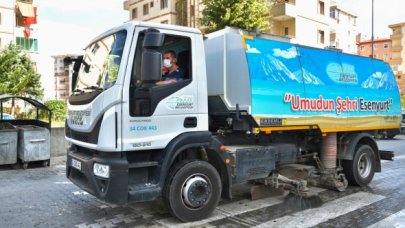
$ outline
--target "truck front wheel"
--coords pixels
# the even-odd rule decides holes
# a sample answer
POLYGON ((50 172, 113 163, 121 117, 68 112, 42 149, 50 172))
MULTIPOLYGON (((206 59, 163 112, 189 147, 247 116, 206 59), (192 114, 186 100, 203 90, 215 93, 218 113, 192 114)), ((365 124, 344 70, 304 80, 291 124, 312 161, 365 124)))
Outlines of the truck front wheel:
POLYGON ((342 161, 342 163, 345 175, 351 185, 364 186, 370 183, 373 178, 375 171, 376 158, 373 149, 368 145, 362 145, 357 148, 353 160, 346 160, 342 161))
POLYGON ((172 168, 167 178, 163 191, 163 200, 166 206, 172 215, 184 222, 200 220, 207 217, 215 208, 219 202, 222 188, 221 181, 218 172, 212 165, 207 162, 198 160, 186 160, 178 163, 172 168))

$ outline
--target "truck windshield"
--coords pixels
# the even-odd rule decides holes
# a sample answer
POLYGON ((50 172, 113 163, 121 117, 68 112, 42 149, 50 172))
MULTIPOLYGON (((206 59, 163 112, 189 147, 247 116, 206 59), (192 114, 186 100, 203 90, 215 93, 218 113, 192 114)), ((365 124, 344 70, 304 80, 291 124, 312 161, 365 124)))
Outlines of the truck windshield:
POLYGON ((107 89, 114 85, 117 79, 126 37, 126 31, 121 31, 108 36, 93 43, 86 48, 82 63, 78 75, 78 79, 75 88, 74 93, 81 93, 90 92, 96 90, 102 91, 107 89))

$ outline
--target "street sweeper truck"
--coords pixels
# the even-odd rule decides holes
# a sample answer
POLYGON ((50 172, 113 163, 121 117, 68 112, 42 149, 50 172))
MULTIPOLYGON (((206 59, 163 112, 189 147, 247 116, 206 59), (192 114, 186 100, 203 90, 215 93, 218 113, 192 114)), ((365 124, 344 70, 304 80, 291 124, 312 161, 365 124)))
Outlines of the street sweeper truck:
POLYGON ((313 195, 309 184, 344 191, 348 184, 364 186, 371 182, 375 173, 381 171, 381 159, 392 159, 393 153, 380 151, 373 137, 374 131, 399 128, 401 119, 400 98, 395 78, 389 66, 383 61, 327 50, 293 44, 277 37, 228 28, 204 36, 196 29, 177 26, 139 22, 128 22, 106 32, 93 40, 84 50, 83 56, 65 61, 74 62, 75 70, 72 77, 72 94, 69 98, 65 130, 66 138, 71 144, 67 156, 66 176, 76 185, 100 199, 117 204, 132 202, 152 201, 161 196, 170 213, 182 221, 191 221, 205 218, 215 209, 221 197, 231 199, 233 183, 255 182, 271 187, 283 187, 305 198, 313 195))

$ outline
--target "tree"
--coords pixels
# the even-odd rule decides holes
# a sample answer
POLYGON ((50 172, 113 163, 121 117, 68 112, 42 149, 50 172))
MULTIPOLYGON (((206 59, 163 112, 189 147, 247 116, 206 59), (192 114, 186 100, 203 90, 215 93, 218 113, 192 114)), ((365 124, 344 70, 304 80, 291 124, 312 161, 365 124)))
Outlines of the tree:
POLYGON ((43 94, 43 89, 40 82, 40 75, 35 71, 33 62, 31 60, 27 55, 18 50, 16 46, 12 44, 8 44, 0 53, 0 94, 8 94, 12 95, 32 97, 37 98, 42 98, 43 94))
POLYGON ((258 29, 261 31, 266 31, 270 28, 269 19, 270 1, 264 0, 202 0, 205 7, 202 12, 202 17, 199 21, 201 25, 208 27, 207 31, 209 32, 216 31, 228 26, 236 27, 249 30, 254 30, 258 29))
POLYGON ((44 103, 45 107, 46 105, 52 112, 52 119, 58 121, 64 120, 66 116, 67 109, 65 101, 61 100, 49 100, 44 103))

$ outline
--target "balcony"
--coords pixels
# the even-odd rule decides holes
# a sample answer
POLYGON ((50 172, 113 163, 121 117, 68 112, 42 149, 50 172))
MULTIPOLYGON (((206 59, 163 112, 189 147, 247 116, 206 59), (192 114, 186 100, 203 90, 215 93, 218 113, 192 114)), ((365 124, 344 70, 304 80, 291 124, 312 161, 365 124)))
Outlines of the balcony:
POLYGON ((281 21, 290 20, 296 17, 297 13, 296 12, 296 6, 292 4, 288 3, 281 3, 277 5, 274 5, 271 10, 272 19, 276 21, 281 21))
POLYGON ((123 9, 128 11, 129 10, 130 0, 125 0, 123 3, 123 9))
POLYGON ((391 40, 398 40, 402 39, 402 33, 398 32, 399 33, 395 33, 390 36, 391 40))
POLYGON ((391 47, 391 52, 401 52, 402 50, 402 46, 394 46, 396 47, 391 47))
POLYGON ((400 58, 393 58, 389 60, 389 64, 398 64, 398 65, 402 64, 402 58, 398 57, 400 58))

